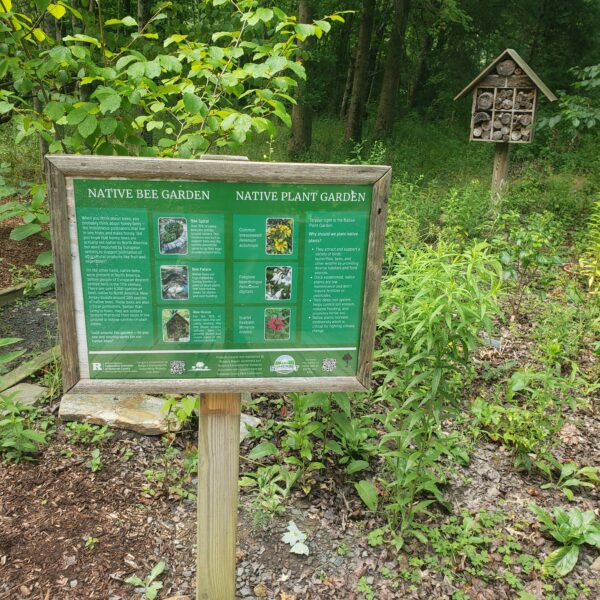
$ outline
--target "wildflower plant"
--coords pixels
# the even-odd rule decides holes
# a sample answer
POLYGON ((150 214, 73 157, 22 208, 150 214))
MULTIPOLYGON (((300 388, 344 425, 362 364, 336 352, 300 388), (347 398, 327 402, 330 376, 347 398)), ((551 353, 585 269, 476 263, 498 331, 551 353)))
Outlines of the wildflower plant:
POLYGON ((265 339, 270 340, 286 340, 290 338, 290 331, 291 313, 290 309, 265 309, 264 315, 265 321, 265 339))
POLYGON ((267 218, 266 237, 266 254, 272 254, 289 255, 293 253, 293 219, 283 218, 267 218))

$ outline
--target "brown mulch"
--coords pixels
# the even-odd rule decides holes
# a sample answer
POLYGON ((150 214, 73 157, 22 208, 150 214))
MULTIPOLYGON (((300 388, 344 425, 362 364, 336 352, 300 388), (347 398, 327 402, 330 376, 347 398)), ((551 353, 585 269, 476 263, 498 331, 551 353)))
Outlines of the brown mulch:
MULTIPOLYGON (((32 236, 22 241, 14 241, 9 238, 11 232, 13 228, 21 224, 21 221, 16 217, 0 222, 0 290, 15 284, 13 276, 11 272, 11 268, 21 268, 27 265, 34 265, 37 258, 40 253, 51 248, 50 241, 39 235, 32 236)), ((15 200, 13 198, 0 199, 0 204, 15 200)), ((48 273, 49 269, 42 269, 41 273, 48 273)))

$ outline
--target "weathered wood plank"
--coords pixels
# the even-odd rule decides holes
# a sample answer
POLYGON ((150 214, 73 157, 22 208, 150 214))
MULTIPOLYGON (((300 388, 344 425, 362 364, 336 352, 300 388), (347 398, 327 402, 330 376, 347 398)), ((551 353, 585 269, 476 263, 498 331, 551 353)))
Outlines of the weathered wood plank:
POLYGON ((134 393, 142 390, 147 393, 159 394, 168 393, 246 392, 285 392, 300 391, 304 392, 315 391, 365 391, 365 386, 354 377, 326 377, 304 378, 299 377, 273 378, 210 379, 190 379, 186 380, 154 379, 138 379, 122 380, 100 379, 82 379, 72 388, 72 393, 134 393))
POLYGON ((358 362, 357 379, 366 389, 370 389, 370 382, 372 367, 372 357, 375 341, 379 296, 385 240, 385 231, 387 219, 388 202, 392 171, 388 170, 374 185, 370 221, 370 232, 368 245, 361 332, 358 362))
POLYGON ((236 584, 236 542, 239 460, 240 414, 241 394, 237 393, 203 394, 200 399, 198 454, 197 528, 198 535, 197 558, 197 600, 234 600, 236 584))
POLYGON ((242 182, 337 184, 373 184, 388 171, 389 167, 366 165, 344 165, 281 163, 271 163, 244 161, 169 159, 161 158, 79 156, 71 155, 47 155, 45 160, 68 177, 104 178, 139 179, 167 179, 242 182))
POLYGON ((0 392, 4 391, 34 374, 46 366, 54 360, 60 358, 60 346, 55 346, 30 360, 25 362, 15 369, 3 376, 0 376, 0 392))
POLYGON ((46 155, 45 163, 51 221, 52 245, 56 278, 56 289, 59 333, 62 352, 63 391, 67 392, 80 379, 76 328, 74 290, 72 273, 70 239, 66 184, 65 177, 59 168, 50 161, 46 155))

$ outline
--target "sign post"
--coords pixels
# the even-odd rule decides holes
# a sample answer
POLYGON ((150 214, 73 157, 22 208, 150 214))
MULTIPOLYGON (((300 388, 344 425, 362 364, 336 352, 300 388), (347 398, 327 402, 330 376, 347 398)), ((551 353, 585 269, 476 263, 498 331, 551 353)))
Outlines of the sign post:
POLYGON ((241 393, 221 394, 202 394, 200 402, 200 417, 198 447, 199 468, 198 473, 197 519, 198 532, 197 541, 197 600, 230 599, 235 598, 236 564, 236 535, 238 494, 240 415, 241 393))
POLYGON ((198 521, 198 598, 214 600, 234 598, 240 392, 335 391, 365 391, 370 383, 391 169, 381 166, 263 163, 223 160, 195 160, 48 155, 46 167, 52 223, 64 389, 78 393, 200 393, 198 521))

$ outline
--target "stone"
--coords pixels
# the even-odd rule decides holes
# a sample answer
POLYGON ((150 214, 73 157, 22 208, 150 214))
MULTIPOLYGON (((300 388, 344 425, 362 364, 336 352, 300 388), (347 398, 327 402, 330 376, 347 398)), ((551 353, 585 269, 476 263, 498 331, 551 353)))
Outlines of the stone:
POLYGON ((600 573, 600 557, 599 557, 591 564, 590 569, 593 571, 600 573))
POLYGON ((262 421, 258 418, 241 412, 240 417, 240 443, 244 441, 248 435, 248 426, 255 427, 255 428, 259 426, 262 421))
POLYGON ((170 427, 165 414, 161 409, 164 403, 163 399, 143 394, 125 394, 121 395, 97 394, 66 394, 62 397, 58 416, 64 421, 78 421, 124 429, 147 435, 161 435, 170 431, 178 431, 181 426, 175 419, 171 420, 170 427))
POLYGON ((47 395, 47 388, 34 384, 24 383, 20 383, 2 392, 2 394, 7 396, 12 394, 16 394, 13 399, 15 401, 25 405, 33 406, 39 401, 47 395))

